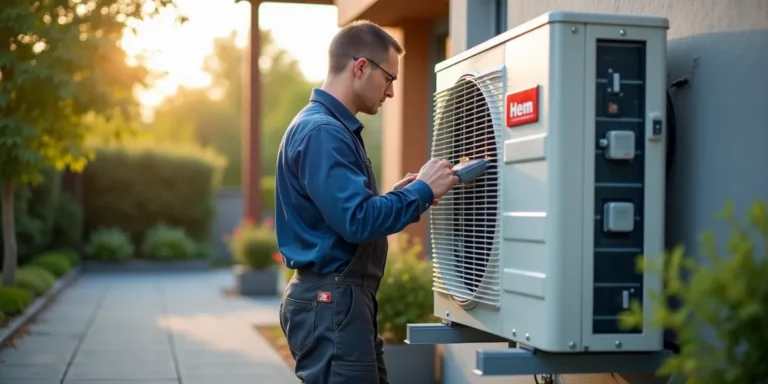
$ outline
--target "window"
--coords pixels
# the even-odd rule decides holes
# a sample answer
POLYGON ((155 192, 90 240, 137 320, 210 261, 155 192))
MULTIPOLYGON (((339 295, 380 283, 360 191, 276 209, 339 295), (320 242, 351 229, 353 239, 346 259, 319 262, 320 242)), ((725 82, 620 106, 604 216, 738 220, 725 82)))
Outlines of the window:
POLYGON ((507 22, 507 0, 493 0, 494 30, 494 35, 500 34, 504 32, 508 29, 507 22))

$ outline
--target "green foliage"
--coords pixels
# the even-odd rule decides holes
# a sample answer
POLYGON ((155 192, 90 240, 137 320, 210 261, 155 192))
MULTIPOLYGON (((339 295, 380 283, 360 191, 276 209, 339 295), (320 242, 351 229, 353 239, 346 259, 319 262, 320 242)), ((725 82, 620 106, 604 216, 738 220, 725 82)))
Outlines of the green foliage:
MULTIPOLYGON (((142 0, 105 0, 87 5, 66 1, 46 1, 16 0, 4 3, 0 18, 0 131, 4 133, 0 138, 0 180, 34 183, 41 179, 40 171, 47 165, 83 170, 89 154, 84 142, 87 132, 80 128, 80 117, 91 112, 107 116, 126 111, 135 104, 133 86, 144 84, 146 70, 142 65, 128 66, 125 53, 118 43, 129 19, 142 19, 147 8, 142 0)), ((172 4, 172 0, 153 0, 155 11, 172 4)))
POLYGON ((267 212, 269 216, 273 216, 275 211, 275 176, 265 176, 261 178, 260 186, 261 188, 261 197, 262 211, 267 212))
MULTIPOLYGON (((235 44, 235 34, 215 40, 213 54, 205 60, 204 69, 212 76, 212 89, 182 89, 161 104, 155 114, 155 120, 151 125, 151 131, 158 140, 191 141, 214 148, 229 160, 223 179, 223 186, 241 185, 242 137, 242 66, 245 52, 235 44)), ((262 129, 260 153, 262 175, 274 175, 276 156, 282 136, 293 118, 308 102, 312 87, 318 86, 305 78, 295 60, 283 50, 276 46, 269 31, 261 30, 262 64, 262 129)), ((375 152, 380 145, 380 116, 365 117, 366 128, 363 134, 368 148, 375 152)), ((265 210, 270 213, 271 199, 267 199, 265 210)), ((372 159, 377 169, 378 158, 372 159)))
MULTIPOLYGON (((712 231, 702 235, 702 252, 706 259, 696 261, 685 257, 682 245, 666 254, 662 263, 643 265, 639 262, 638 269, 661 275, 665 284, 664 292, 654 294, 652 305, 659 311, 651 326, 673 330, 679 335, 680 354, 668 359, 658 372, 662 375, 680 375, 687 378, 687 384, 735 384, 764 382, 768 374, 768 327, 768 252, 768 210, 763 202, 757 202, 748 210, 748 225, 738 221, 734 214, 732 204, 728 204, 718 216, 730 226, 731 232, 725 248, 730 257, 722 256, 712 231), (669 305, 669 300, 679 300, 682 304, 678 309, 669 305), (684 273, 688 279, 681 278, 684 273)), ((623 328, 633 328, 642 324, 642 310, 636 301, 627 313, 622 314, 621 321, 623 328)))
POLYGON ((76 250, 69 248, 61 248, 57 249, 47 252, 62 256, 63 257, 68 260, 71 266, 75 266, 81 264, 81 255, 76 250))
POLYGON ((51 167, 45 167, 41 172, 42 178, 40 183, 32 186, 21 185, 17 185, 16 189, 23 188, 29 188, 30 192, 29 197, 28 208, 30 216, 37 218, 41 221, 43 241, 46 245, 50 240, 55 221, 56 213, 56 207, 60 199, 62 184, 63 173, 51 167))
MULTIPOLYGON (((30 186, 18 185, 14 187, 14 213, 15 233, 19 259, 23 261, 45 248, 47 236, 45 230, 45 225, 42 218, 33 216, 32 211, 30 207, 35 204, 32 200, 32 192, 30 186)), ((4 244, 4 239, 0 239, 0 244, 4 244)))
POLYGON ((52 288, 56 281, 56 277, 49 271, 38 266, 32 265, 28 265, 19 268, 16 273, 16 281, 15 286, 28 290, 36 296, 40 296, 48 292, 52 288))
MULTIPOLYGON (((86 143, 89 131, 82 126, 83 116, 94 114, 110 118, 114 116, 131 116, 130 111, 135 108, 134 87, 145 84, 147 73, 143 65, 129 65, 124 51, 119 43, 130 21, 143 18, 173 4, 173 0, 102 0, 98 2, 12 0, 4 1, 0 15, 0 133, 0 179, 5 187, 1 202, 3 213, 4 269, 3 282, 7 285, 13 282, 17 262, 16 231, 10 224, 15 223, 14 186, 18 184, 37 185, 43 178, 42 172, 47 166, 81 172, 91 155, 86 143)), ((49 228, 51 220, 43 220, 43 228, 49 228)))
POLYGON ((198 242, 208 239, 215 212, 213 194, 225 162, 216 153, 191 146, 160 145, 148 142, 131 142, 121 146, 105 146, 98 149, 96 158, 84 173, 83 191, 88 198, 84 200, 85 231, 90 232, 99 227, 116 227, 127 231, 135 244, 141 244, 144 234, 157 223, 164 222, 172 226, 181 228, 198 242))
POLYGON ((82 241, 83 235, 83 210, 81 205, 69 193, 63 192, 59 196, 57 204, 55 206, 53 224, 51 230, 51 239, 47 247, 78 247, 82 241))
POLYGON ((213 259, 216 255, 215 249, 213 245, 210 241, 201 241, 196 243, 193 258, 198 259, 205 260, 209 260, 213 259))
POLYGON ((258 226, 249 220, 245 220, 234 232, 228 242, 230 250, 235 260, 241 264, 257 270, 261 270, 276 265, 277 261, 278 251, 276 236, 273 230, 265 226, 258 226))
POLYGON ((407 324, 428 321, 432 320, 433 305, 431 271, 431 263, 419 256, 423 249, 417 241, 410 245, 406 234, 400 234, 401 240, 400 246, 389 253, 385 272, 377 295, 377 299, 379 304, 378 323, 382 330, 382 336, 387 343, 402 343, 407 335, 407 324))
POLYGON ((93 231, 90 235, 89 241, 85 248, 85 255, 88 260, 112 262, 122 262, 132 259, 135 255, 135 247, 128 233, 116 227, 110 228, 101 228, 93 231))
POLYGON ((4 315, 15 316, 20 314, 31 304, 34 299, 33 293, 26 289, 12 286, 4 286, 0 288, 0 310, 4 315))
POLYGON ((183 229, 170 226, 160 223, 149 230, 144 238, 141 249, 141 253, 142 257, 154 260, 183 260, 190 259, 196 256, 197 246, 193 240, 189 237, 183 229))
MULTIPOLYGON (((33 185, 14 184, 14 201, 14 219, 16 239, 19 259, 22 263, 29 258, 49 246, 52 239, 56 218, 56 207, 61 197, 61 184, 62 174, 49 166, 41 171, 42 178, 40 183, 33 185)), ((5 243, 0 237, 0 245, 5 243)))
POLYGON ((66 256, 53 252, 47 252, 34 257, 29 264, 35 266, 42 268, 52 273, 56 278, 66 275, 70 270, 72 266, 69 260, 66 256))

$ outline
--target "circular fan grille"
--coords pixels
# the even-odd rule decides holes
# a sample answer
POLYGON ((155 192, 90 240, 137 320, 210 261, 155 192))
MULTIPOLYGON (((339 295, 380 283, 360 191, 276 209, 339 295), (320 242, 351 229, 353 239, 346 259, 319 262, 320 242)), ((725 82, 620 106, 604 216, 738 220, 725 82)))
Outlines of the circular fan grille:
POLYGON ((461 304, 475 301, 492 303, 498 292, 493 280, 497 280, 498 272, 493 274, 497 277, 489 279, 489 264, 497 264, 498 254, 497 236, 499 217, 499 199, 497 133, 494 128, 493 117, 496 105, 485 96, 483 89, 474 78, 466 77, 459 80, 456 85, 437 96, 435 115, 435 131, 432 149, 432 157, 449 160, 453 166, 467 159, 485 159, 490 163, 486 173, 468 185, 459 185, 442 198, 439 204, 432 208, 431 217, 432 241, 435 265, 435 289, 444 291, 461 304))

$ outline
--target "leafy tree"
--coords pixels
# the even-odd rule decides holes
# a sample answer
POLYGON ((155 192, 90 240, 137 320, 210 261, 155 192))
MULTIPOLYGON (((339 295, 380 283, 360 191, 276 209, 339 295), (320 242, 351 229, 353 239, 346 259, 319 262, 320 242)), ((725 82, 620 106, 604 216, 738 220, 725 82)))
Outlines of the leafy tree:
MULTIPOLYGON (((223 185, 240 185, 242 153, 241 126, 242 108, 241 99, 243 84, 241 77, 245 52, 235 44, 235 34, 215 40, 213 53, 205 60, 204 69, 213 78, 211 87, 204 89, 192 89, 182 88, 158 107, 150 130, 157 140, 193 141, 201 145, 214 148, 228 158, 228 166, 223 179, 223 185)), ((274 175, 277 152, 284 132, 297 112, 307 104, 312 88, 321 85, 305 79, 297 62, 287 52, 276 45, 269 31, 261 31, 262 59, 260 63, 262 86, 262 135, 261 145, 262 175, 274 175)), ((381 115, 373 116, 359 116, 366 126, 363 136, 375 170, 380 179, 381 135, 381 115)))
POLYGON ((722 384, 765 383, 768 376, 768 294, 768 248, 768 205, 757 200, 749 209, 744 220, 738 219, 732 203, 728 202, 717 216, 730 227, 730 236, 719 245, 714 231, 707 231, 701 237, 701 257, 694 259, 686 256, 684 247, 678 246, 656 263, 644 262, 643 258, 638 258, 638 271, 656 274, 663 279, 665 286, 663 292, 654 292, 647 306, 652 306, 656 312, 651 324, 643 324, 643 309, 637 301, 633 301, 629 310, 621 315, 621 326, 626 329, 635 329, 644 325, 671 330, 677 334, 681 352, 666 361, 657 373, 661 376, 681 376, 686 384, 722 384))
POLYGON ((95 114, 109 118, 120 116, 131 118, 130 111, 135 102, 133 94, 134 86, 144 84, 148 71, 141 65, 127 65, 125 53, 118 44, 129 20, 143 18, 173 4, 173 0, 103 0, 86 2, 81 0, 4 0, 0 12, 0 132, 0 179, 2 183, 2 221, 4 246, 3 285, 14 284, 17 258, 13 196, 15 184, 37 184, 41 179, 41 170, 48 166, 81 172, 90 157, 85 144, 87 133, 81 124, 84 116, 95 114))
MULTIPOLYGON (((227 156, 229 165, 224 177, 224 185, 239 185, 241 176, 242 142, 242 90, 244 85, 241 78, 245 52, 235 44, 235 33, 229 36, 215 40, 213 53, 204 62, 204 70, 212 76, 212 86, 205 89, 181 89, 158 107, 151 130, 157 138, 178 140, 179 136, 191 138, 201 145, 212 147, 227 156)), ((306 80, 294 59, 276 45, 269 31, 261 31, 261 45, 263 56, 261 64, 262 94, 262 153, 262 175, 274 175, 274 161, 282 135, 295 114, 307 103, 311 89, 315 85, 306 80)))

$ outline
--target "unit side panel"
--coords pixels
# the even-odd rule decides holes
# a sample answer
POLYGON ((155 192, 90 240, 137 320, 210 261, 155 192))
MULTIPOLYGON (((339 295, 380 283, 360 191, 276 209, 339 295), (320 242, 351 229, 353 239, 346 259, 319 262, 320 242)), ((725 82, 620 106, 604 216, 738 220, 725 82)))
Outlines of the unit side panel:
POLYGON ((506 337, 528 344, 546 343, 548 332, 553 320, 546 313, 549 245, 546 241, 550 229, 547 214, 550 210, 548 197, 550 193, 547 137, 550 120, 550 26, 543 26, 504 43, 507 78, 507 93, 523 95, 515 98, 515 104, 506 103, 507 118, 523 117, 527 122, 504 129, 504 161, 501 172, 503 185, 502 206, 502 287, 503 329, 506 337), (517 116, 509 114, 519 105, 525 105, 532 100, 531 95, 537 96, 538 117, 531 122, 531 108, 517 107, 517 116))
POLYGON ((619 316, 634 300, 643 305, 650 289, 658 289, 656 283, 649 287, 647 277, 635 271, 636 258, 658 250, 655 245, 663 232, 663 222, 658 219, 658 205, 663 199, 663 191, 657 199, 659 178, 655 175, 663 170, 655 158, 664 154, 657 149, 664 144, 648 138, 651 116, 659 111, 659 102, 665 100, 656 91, 664 82, 663 69, 656 64, 664 57, 664 30, 599 26, 587 26, 586 99, 587 103, 585 152, 589 152, 585 188, 585 216, 584 311, 583 315, 584 347, 592 351, 613 350, 641 350, 656 349, 661 334, 650 329, 625 330, 619 327, 619 316), (648 190, 655 196, 649 200, 648 190))
MULTIPOLYGON (((500 288, 499 241, 501 236, 499 226, 491 222, 500 222, 500 201, 497 208, 491 207, 492 200, 478 199, 478 193, 461 192, 457 190, 445 198, 432 212, 433 221, 442 219, 443 225, 448 218, 441 215, 449 214, 453 223, 449 227, 456 231, 456 222, 463 222, 459 227, 462 233, 452 232, 444 228, 431 227, 433 252, 442 252, 436 259, 436 277, 433 288, 435 316, 495 334, 502 335, 501 311, 497 302, 500 288), (474 292, 473 296, 478 300, 467 306, 460 306, 455 299, 466 299, 469 292, 474 292), (487 236, 472 232, 475 226, 482 226, 482 230, 487 236), (497 217, 491 218, 481 212, 496 212, 497 217), (451 237, 464 239, 451 246, 451 237), (484 263, 488 265, 481 271, 479 267, 484 263), (445 292, 455 292, 454 298, 445 292), (483 247, 477 244, 482 239, 483 247)), ((454 86, 464 75, 471 75, 477 79, 491 113, 495 131, 503 130, 504 51, 501 45, 436 72, 437 97, 442 106, 435 108, 437 116, 443 113, 458 113, 455 109, 464 104, 474 104, 466 99, 466 84, 456 89, 464 93, 448 99, 440 93, 454 86)), ((433 138, 433 149, 455 146, 445 141, 457 140, 455 147, 467 149, 467 155, 477 156, 476 149, 486 145, 495 145, 494 164, 484 177, 483 186, 497 186, 501 180, 485 180, 499 176, 496 170, 501 160, 502 148, 487 129, 487 122, 480 122, 478 113, 484 109, 480 108, 475 112, 464 111, 460 117, 446 117, 452 122, 442 126, 452 130, 448 135, 435 131, 433 138), (470 115, 477 116, 471 120, 470 115)), ((471 97, 476 98, 478 107, 481 103, 479 93, 473 93, 471 97)), ((459 159, 445 158, 457 163, 459 159)))
POLYGON ((583 237, 581 226, 583 210, 584 154, 584 71, 585 61, 584 50, 586 38, 583 25, 575 23, 553 23, 551 27, 551 50, 549 113, 549 131, 547 137, 547 157, 549 172, 549 210, 547 214, 549 235, 548 240, 549 249, 548 256, 546 313, 551 322, 548 331, 548 343, 536 346, 547 351, 575 351, 581 343, 582 285, 583 237))

